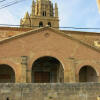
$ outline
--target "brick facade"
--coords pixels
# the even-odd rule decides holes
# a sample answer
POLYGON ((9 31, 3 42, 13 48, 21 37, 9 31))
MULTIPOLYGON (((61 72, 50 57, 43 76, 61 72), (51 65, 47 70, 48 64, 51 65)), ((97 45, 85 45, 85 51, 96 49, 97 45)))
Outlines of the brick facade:
POLYGON ((28 32, 22 33, 24 34, 17 35, 14 37, 9 38, 4 40, 0 42, 0 64, 6 64, 10 66, 14 69, 15 72, 16 82, 31 82, 31 79, 32 65, 38 58, 46 56, 54 57, 55 58, 61 63, 64 70, 64 82, 78 82, 79 80, 79 72, 82 67, 85 66, 89 65, 90 66, 96 71, 98 79, 98 83, 100 80, 99 81, 100 73, 99 63, 100 59, 100 54, 98 50, 94 48, 91 48, 91 46, 87 45, 84 43, 68 35, 63 33, 63 32, 46 27, 47 28, 36 29, 38 30, 32 30, 28 32), (26 64, 23 64, 22 62, 22 58, 23 56, 27 57, 26 64))

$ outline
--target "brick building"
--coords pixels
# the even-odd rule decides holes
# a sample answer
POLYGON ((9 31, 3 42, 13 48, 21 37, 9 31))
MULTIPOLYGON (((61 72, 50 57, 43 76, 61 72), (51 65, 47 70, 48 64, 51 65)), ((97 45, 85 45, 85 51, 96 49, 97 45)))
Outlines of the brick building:
POLYGON ((32 7, 32 11, 29 15, 28 11, 23 19, 22 17, 20 24, 22 25, 19 27, 0 27, 0 83, 31 83, 46 83, 67 82, 100 82, 100 34, 91 32, 69 31, 57 29, 59 28, 59 25, 58 8, 56 3, 54 8, 53 5, 51 1, 49 0, 37 0, 35 3, 34 0, 33 0, 32 7))

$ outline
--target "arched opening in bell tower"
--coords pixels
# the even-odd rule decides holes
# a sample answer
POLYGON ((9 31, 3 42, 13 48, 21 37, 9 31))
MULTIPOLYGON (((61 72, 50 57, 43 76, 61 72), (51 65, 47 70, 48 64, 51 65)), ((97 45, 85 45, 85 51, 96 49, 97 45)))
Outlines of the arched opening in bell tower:
POLYGON ((51 27, 51 22, 48 22, 48 26, 51 27))
POLYGON ((39 27, 43 27, 43 22, 41 22, 43 21, 39 22, 39 27))
POLYGON ((46 16, 46 11, 43 11, 43 16, 46 16))

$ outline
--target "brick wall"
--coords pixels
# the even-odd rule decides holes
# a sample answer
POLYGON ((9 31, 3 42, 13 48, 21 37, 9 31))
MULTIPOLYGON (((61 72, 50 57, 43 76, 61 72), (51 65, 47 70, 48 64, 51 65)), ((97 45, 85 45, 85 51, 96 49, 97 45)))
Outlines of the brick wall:
POLYGON ((16 78, 16 82, 23 82, 21 83, 28 81, 26 82, 31 82, 31 72, 32 66, 35 61, 41 57, 47 56, 56 58, 61 63, 62 67, 64 70, 64 82, 74 82, 79 81, 79 72, 82 67, 88 65, 92 67, 96 72, 99 79, 98 82, 100 81, 100 52, 80 43, 81 42, 72 39, 68 37, 63 34, 61 34, 50 29, 41 29, 39 30, 31 31, 26 34, 24 34, 20 36, 14 37, 4 41, 0 42, 0 64, 5 64, 11 66, 14 70, 16 78), (24 56, 25 56, 28 58, 26 67, 22 65, 21 61, 21 57, 24 56), (27 69, 27 73, 26 71, 27 69))

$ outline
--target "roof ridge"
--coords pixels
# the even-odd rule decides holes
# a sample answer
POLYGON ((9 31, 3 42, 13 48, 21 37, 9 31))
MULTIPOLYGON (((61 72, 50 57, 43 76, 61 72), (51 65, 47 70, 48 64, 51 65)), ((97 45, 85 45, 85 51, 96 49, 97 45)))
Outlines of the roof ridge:
MULTIPOLYGON (((100 52, 100 49, 97 48, 91 45, 89 45, 89 44, 82 41, 76 38, 69 35, 65 33, 60 30, 55 30, 58 31, 65 35, 69 38, 78 42, 88 47, 97 51, 98 52, 100 52)), ((51 28, 54 30, 56 29, 51 28)))
POLYGON ((68 36, 66 37, 72 40, 75 40, 76 42, 81 43, 81 44, 86 46, 100 53, 100 49, 97 48, 91 45, 89 45, 89 44, 82 41, 78 39, 76 39, 76 38, 69 35, 65 33, 58 29, 50 28, 52 27, 46 26, 48 27, 43 27, 32 30, 26 32, 22 32, 21 34, 14 35, 14 36, 6 38, 2 40, 0 40, 0 44, 6 41, 17 38, 24 35, 27 35, 32 32, 38 32, 45 29, 50 29, 58 34, 60 33, 61 35, 66 36, 68 36))

